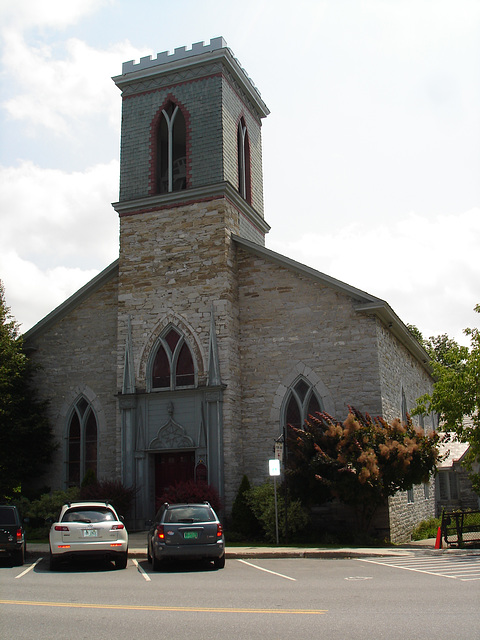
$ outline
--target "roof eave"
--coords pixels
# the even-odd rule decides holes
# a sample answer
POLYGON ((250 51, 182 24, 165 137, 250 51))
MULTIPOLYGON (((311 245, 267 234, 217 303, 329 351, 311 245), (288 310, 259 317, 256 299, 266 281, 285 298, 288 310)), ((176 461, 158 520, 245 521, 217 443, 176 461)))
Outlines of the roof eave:
POLYGON ((385 301, 305 265, 238 236, 232 235, 234 242, 247 250, 306 276, 312 277, 332 288, 355 299, 354 307, 357 312, 373 315, 395 336, 420 363, 429 375, 433 374, 428 354, 413 336, 406 326, 385 301))

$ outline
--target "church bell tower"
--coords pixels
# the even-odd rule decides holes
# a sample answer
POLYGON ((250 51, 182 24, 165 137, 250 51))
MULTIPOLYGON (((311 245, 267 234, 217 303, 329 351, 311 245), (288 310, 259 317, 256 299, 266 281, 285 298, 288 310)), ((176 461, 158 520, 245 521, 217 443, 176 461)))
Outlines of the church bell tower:
POLYGON ((112 78, 123 94, 121 151, 120 200, 114 206, 120 216, 158 207, 172 206, 225 197, 238 209, 238 229, 232 231, 262 245, 269 228, 264 219, 261 132, 261 121, 269 112, 258 91, 221 36, 206 45, 202 42, 194 44, 191 49, 177 48, 173 54, 159 53, 156 58, 146 57, 135 63, 131 61, 123 64, 122 75, 112 78))
POLYGON ((120 218, 120 246, 118 268, 117 375, 119 465, 124 484, 142 487, 136 502, 136 518, 146 517, 161 497, 164 483, 198 476, 200 472, 230 505, 243 468, 240 417, 242 391, 239 340, 238 275, 235 236, 263 245, 270 226, 264 221, 261 131, 261 121, 269 112, 256 88, 221 37, 185 48, 123 64, 122 74, 112 79, 122 92, 122 121, 119 201, 113 205, 120 218))

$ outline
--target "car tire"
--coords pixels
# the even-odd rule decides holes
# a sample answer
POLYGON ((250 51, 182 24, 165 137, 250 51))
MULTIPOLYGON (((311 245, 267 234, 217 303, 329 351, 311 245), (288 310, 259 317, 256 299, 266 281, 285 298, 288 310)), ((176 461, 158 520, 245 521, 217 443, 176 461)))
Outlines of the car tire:
POLYGON ((161 569, 162 561, 158 559, 155 555, 154 551, 152 554, 152 567, 153 571, 158 571, 161 569))
POLYGON ((14 552, 12 556, 13 565, 16 566, 21 566, 24 564, 25 560, 25 550, 23 546, 20 550, 14 552))
POLYGON ((214 559, 214 565, 216 569, 221 569, 225 567, 225 554, 224 554, 219 558, 214 559))
POLYGON ((124 569, 126 568, 128 561, 128 548, 127 551, 123 554, 115 558, 115 567, 117 570, 124 569))
POLYGON ((54 557, 54 556, 50 550, 49 561, 49 567, 50 571, 55 571, 58 569, 59 563, 59 559, 54 557))
POLYGON ((147 542, 147 560, 151 565, 152 561, 152 556, 150 550, 150 546, 147 542))

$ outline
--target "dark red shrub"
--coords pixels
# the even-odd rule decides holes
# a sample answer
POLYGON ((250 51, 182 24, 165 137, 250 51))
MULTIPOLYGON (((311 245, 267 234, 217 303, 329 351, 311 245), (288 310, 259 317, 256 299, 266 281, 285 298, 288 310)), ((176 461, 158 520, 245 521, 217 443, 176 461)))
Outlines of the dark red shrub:
POLYGON ((216 512, 219 513, 222 507, 222 502, 217 490, 213 486, 202 483, 198 484, 193 481, 176 483, 164 491, 157 501, 156 508, 158 509, 163 503, 167 502, 171 504, 178 503, 184 503, 188 502, 193 503, 208 501, 216 512))

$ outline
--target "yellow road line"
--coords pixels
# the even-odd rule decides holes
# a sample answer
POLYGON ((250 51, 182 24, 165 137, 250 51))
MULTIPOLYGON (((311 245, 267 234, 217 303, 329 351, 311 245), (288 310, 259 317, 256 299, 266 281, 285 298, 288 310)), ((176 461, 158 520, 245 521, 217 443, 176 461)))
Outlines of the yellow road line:
POLYGON ((158 606, 128 605, 102 604, 80 603, 54 602, 31 601, 9 600, 0 600, 0 604, 4 604, 28 606, 59 607, 75 608, 98 609, 132 610, 147 611, 180 612, 211 613, 239 613, 284 614, 317 615, 325 614, 327 610, 275 609, 260 609, 238 608, 217 608, 158 606))

